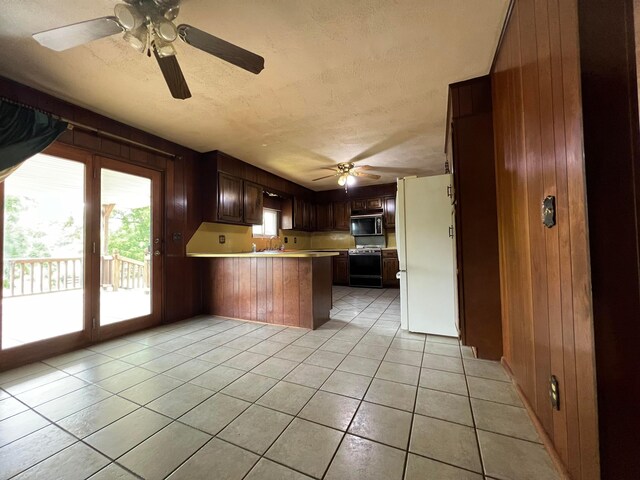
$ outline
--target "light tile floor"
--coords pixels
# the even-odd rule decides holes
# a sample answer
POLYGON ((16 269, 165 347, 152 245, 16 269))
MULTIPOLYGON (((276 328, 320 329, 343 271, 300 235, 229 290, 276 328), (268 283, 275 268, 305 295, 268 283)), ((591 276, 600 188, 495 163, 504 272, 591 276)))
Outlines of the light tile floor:
POLYGON ((196 479, 200 478, 264 480, 333 479, 415 480, 420 479, 554 479, 559 477, 512 385, 499 363, 474 359, 466 347, 460 347, 457 339, 415 334, 400 330, 398 290, 335 288, 332 321, 313 331, 203 316, 137 333, 0 374, 0 479, 162 479, 196 479))

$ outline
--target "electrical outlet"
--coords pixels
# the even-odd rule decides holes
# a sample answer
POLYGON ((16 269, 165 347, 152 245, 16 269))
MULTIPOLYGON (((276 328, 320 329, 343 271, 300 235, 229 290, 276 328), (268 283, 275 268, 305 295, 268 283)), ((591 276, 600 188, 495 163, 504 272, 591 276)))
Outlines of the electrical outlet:
POLYGON ((225 235, 219 235, 219 243, 221 244, 225 244, 226 240, 226 239, 225 235))
POLYGON ((178 242, 182 241, 182 233, 180 232, 174 232, 172 236, 173 240, 173 241, 178 242))
POLYGON ((294 237, 294 244, 298 243, 297 242, 297 237, 294 237))
POLYGON ((555 410, 560 410, 560 399, 559 384, 557 378, 552 374, 550 381, 549 393, 552 406, 555 410))
POLYGON ((287 244, 288 242, 288 237, 284 237, 284 243, 287 244))

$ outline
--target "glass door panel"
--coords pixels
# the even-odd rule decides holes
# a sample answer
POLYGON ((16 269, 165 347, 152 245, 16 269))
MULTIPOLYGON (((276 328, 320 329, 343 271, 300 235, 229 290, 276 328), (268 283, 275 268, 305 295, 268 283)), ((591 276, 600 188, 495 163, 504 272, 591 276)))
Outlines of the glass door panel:
POLYGON ((152 179, 106 168, 102 168, 100 176, 101 192, 100 277, 100 325, 105 326, 131 319, 148 316, 152 313, 153 279, 151 250, 152 246, 152 179))
POLYGON ((38 154, 24 162, 20 168, 4 181, 4 227, 3 250, 2 350, 83 330, 85 306, 85 167, 83 163, 43 154, 38 154))

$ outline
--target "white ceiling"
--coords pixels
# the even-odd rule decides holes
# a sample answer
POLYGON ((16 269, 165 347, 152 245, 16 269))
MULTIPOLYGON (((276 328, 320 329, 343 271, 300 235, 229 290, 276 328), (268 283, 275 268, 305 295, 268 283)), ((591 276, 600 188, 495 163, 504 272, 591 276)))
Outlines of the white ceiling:
POLYGON ((265 71, 256 76, 177 41, 178 60, 194 97, 184 101, 172 99, 154 59, 136 53, 117 35, 60 53, 43 48, 30 37, 32 33, 112 13, 115 0, 3 0, 0 18, 0 74, 74 103, 201 152, 218 149, 318 191, 337 187, 334 179, 311 182, 339 162, 360 160, 383 178, 377 182, 359 180, 363 184, 393 182, 397 176, 443 173, 448 84, 488 73, 509 2, 505 0, 184 0, 177 23, 188 23, 265 57, 265 71))

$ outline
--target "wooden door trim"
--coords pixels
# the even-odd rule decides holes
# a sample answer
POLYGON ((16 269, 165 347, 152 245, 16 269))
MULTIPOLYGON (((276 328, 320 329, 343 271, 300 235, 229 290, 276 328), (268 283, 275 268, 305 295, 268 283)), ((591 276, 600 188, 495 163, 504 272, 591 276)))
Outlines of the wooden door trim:
MULTIPOLYGON (((92 302, 91 295, 84 294, 83 321, 83 330, 33 342, 4 350, 0 348, 0 371, 34 361, 49 357, 87 345, 91 342, 91 331, 92 325, 90 313, 92 309, 92 302)), ((92 212, 91 207, 92 196, 91 154, 84 150, 70 145, 55 142, 41 153, 65 160, 75 161, 85 165, 84 193, 85 209, 84 216, 85 234, 83 268, 83 288, 85 292, 89 291, 92 273, 90 258, 91 246, 91 235, 86 233, 90 230, 92 212)), ((4 262, 3 254, 4 230, 4 182, 1 182, 0 190, 0 263, 4 262)), ((2 339, 2 306, 3 294, 0 288, 0 347, 2 339)))
MULTIPOLYGON (((98 251, 93 255, 94 271, 93 285, 95 285, 95 292, 91 294, 95 298, 92 318, 96 319, 93 337, 93 341, 102 341, 136 331, 161 324, 164 318, 164 251, 165 247, 163 243, 164 235, 164 217, 163 213, 164 197, 164 172, 146 166, 124 162, 100 155, 94 155, 94 165, 95 173, 93 177, 95 197, 98 202, 101 197, 101 177, 100 172, 103 168, 150 179, 151 183, 153 204, 152 205, 152 238, 161 239, 158 247, 152 244, 150 253, 153 258, 156 247, 162 254, 152 261, 152 269, 151 314, 140 317, 136 317, 104 326, 100 326, 100 255, 98 251)), ((100 218, 93 222, 92 228, 98 247, 100 243, 100 218)))

